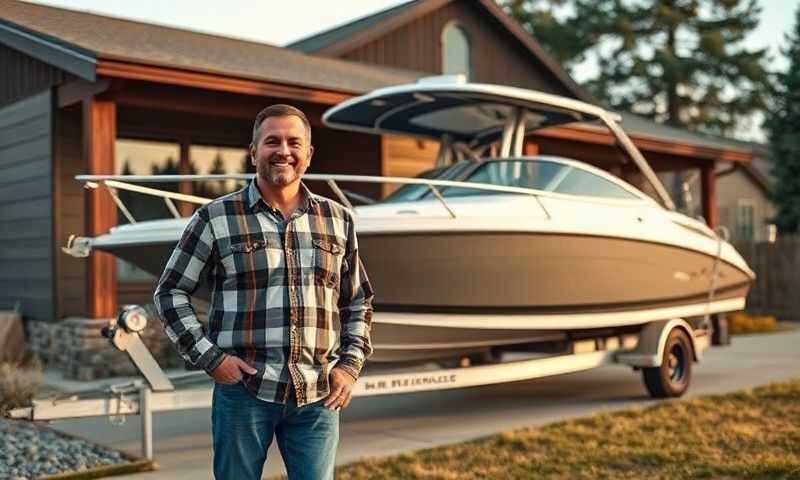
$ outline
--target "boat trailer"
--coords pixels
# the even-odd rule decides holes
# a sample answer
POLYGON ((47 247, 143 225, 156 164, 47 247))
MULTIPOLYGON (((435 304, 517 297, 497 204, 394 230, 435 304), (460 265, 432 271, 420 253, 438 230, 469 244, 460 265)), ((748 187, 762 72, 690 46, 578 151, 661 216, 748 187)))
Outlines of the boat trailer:
MULTIPOLYGON (((462 366, 454 368, 421 368, 413 371, 365 373, 355 385, 353 395, 359 397, 443 390, 514 382, 587 370, 609 364, 624 364, 654 375, 666 369, 669 375, 679 366, 671 348, 667 348, 667 342, 676 331, 692 344, 684 355, 683 372, 692 372, 685 363, 700 361, 712 338, 707 328, 694 328, 684 319, 672 319, 649 323, 639 333, 570 340, 567 345, 567 353, 544 355, 510 353, 511 360, 472 366, 462 358, 462 366)), ((119 350, 126 352, 143 377, 130 382, 112 385, 96 390, 72 393, 47 399, 33 400, 31 407, 12 409, 8 414, 10 418, 38 421, 49 421, 73 418, 106 416, 114 424, 130 415, 140 415, 143 457, 153 461, 153 413, 210 407, 213 388, 209 385, 198 388, 176 388, 176 384, 190 380, 209 379, 205 372, 199 371, 167 376, 139 336, 147 324, 148 313, 140 306, 127 306, 120 313, 115 323, 103 328, 103 335, 119 350)), ((649 390, 654 393, 644 378, 649 390)))

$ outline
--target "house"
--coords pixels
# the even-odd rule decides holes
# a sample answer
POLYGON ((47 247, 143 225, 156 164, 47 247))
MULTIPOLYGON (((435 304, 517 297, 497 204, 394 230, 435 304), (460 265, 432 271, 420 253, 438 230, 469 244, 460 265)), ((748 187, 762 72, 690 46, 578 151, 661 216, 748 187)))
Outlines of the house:
POLYGON ((728 229, 731 241, 739 244, 749 242, 774 242, 777 234, 773 219, 777 214, 777 210, 770 197, 775 180, 771 173, 772 160, 769 148, 763 144, 748 142, 739 142, 750 148, 753 153, 753 160, 749 163, 736 163, 719 166, 717 171, 718 187, 718 205, 720 224, 728 229))
MULTIPOLYGON (((73 259, 60 252, 70 234, 95 236, 124 220, 105 191, 85 191, 74 179, 75 174, 241 171, 254 116, 263 106, 273 103, 293 103, 309 114, 317 149, 312 172, 411 176, 433 165, 436 149, 432 142, 332 131, 321 124, 322 113, 332 105, 375 88, 408 82, 435 73, 465 73, 473 81, 513 85, 594 102, 541 47, 490 0, 422 0, 410 2, 304 39, 285 48, 10 0, 0 0, 0 185, 0 308, 7 308, 19 301, 27 319, 55 320, 70 316, 101 318, 113 316, 119 304, 148 301, 153 282, 104 253, 94 253, 87 259, 73 259)), ((700 181, 700 210, 711 226, 717 224, 716 162, 748 163, 752 157, 750 149, 625 115, 623 125, 660 175, 692 170, 700 181)), ((527 139, 526 152, 578 157, 641 185, 636 171, 613 145, 612 137, 596 127, 567 125, 538 132, 527 139)), ((196 186, 178 183, 176 190, 190 194, 196 186)), ((385 192, 378 187, 361 192, 378 197, 385 192)), ((155 213, 155 206, 145 208, 142 214, 155 213)))

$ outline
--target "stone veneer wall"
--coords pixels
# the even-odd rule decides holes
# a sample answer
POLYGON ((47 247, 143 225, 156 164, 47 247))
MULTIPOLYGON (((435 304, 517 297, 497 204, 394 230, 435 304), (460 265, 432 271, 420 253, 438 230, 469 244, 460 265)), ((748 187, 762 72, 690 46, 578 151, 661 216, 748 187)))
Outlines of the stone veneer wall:
MULTIPOLYGON (((132 376, 139 373, 126 353, 119 350, 107 339, 101 335, 101 328, 116 323, 116 319, 91 319, 76 317, 69 317, 56 322, 28 320, 25 325, 26 335, 26 347, 28 354, 37 356, 45 365, 63 370, 65 378, 84 381, 106 378, 116 376, 132 376)), ((145 330, 141 334, 144 342, 163 369, 184 367, 184 362, 166 335, 157 316, 151 315, 145 330)), ((201 320, 205 323, 205 315, 199 315, 201 320)))

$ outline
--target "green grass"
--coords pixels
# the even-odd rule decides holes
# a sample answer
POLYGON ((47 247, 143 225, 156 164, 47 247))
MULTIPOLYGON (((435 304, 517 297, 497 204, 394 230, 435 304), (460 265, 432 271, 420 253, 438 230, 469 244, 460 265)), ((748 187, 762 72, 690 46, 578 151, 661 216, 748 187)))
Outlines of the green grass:
POLYGON ((633 409, 554 424, 541 428, 530 428, 513 431, 475 441, 382 459, 375 459, 345 466, 337 470, 337 480, 390 478, 407 479, 661 479, 800 479, 800 379, 733 394, 663 402, 652 407, 633 409))

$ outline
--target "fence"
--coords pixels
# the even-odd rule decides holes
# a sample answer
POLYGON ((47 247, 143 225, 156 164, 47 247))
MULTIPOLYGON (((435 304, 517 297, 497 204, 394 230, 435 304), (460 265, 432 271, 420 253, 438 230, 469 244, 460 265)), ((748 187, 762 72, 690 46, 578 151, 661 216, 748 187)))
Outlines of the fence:
POLYGON ((739 243, 735 245, 737 249, 756 273, 757 278, 748 298, 748 311, 753 313, 774 315, 781 320, 800 320, 800 293, 798 289, 800 285, 800 236, 780 236, 775 243, 759 242, 739 243))

